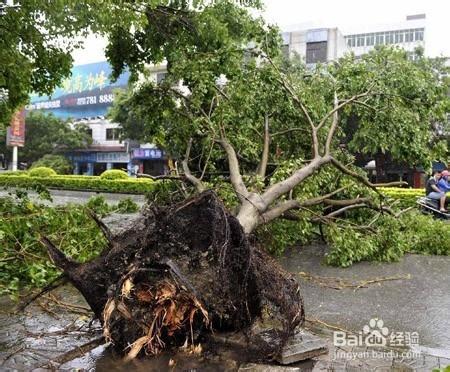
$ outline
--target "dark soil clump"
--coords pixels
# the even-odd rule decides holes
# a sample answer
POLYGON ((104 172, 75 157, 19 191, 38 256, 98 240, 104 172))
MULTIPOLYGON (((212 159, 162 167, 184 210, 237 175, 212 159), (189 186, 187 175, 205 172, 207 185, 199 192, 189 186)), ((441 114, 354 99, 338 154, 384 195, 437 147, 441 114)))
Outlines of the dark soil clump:
POLYGON ((273 325, 277 325, 278 340, 273 346, 273 352, 277 351, 298 326, 304 322, 303 305, 297 281, 248 239, 236 218, 231 215, 213 192, 208 191, 180 203, 157 209, 148 208, 142 212, 139 222, 113 237, 106 227, 97 220, 109 241, 109 246, 99 257, 87 263, 81 264, 71 261, 47 240, 43 239, 55 264, 63 270, 67 278, 82 294, 98 318, 102 321, 106 337, 130 358, 142 353, 155 354, 170 347, 195 348, 202 336, 212 331, 249 330, 257 318, 270 318, 273 325))

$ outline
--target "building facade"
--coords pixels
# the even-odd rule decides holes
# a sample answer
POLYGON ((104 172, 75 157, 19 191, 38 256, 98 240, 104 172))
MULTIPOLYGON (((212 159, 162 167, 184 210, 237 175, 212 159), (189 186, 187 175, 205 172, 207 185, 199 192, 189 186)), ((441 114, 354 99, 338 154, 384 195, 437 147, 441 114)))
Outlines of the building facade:
POLYGON ((397 46, 405 50, 414 58, 414 52, 418 47, 425 48, 425 38, 426 14, 408 15, 405 21, 396 23, 360 26, 346 33, 345 38, 348 49, 354 52, 357 57, 367 53, 377 45, 390 45, 397 46))
POLYGON ((320 28, 314 29, 300 30, 282 33, 283 45, 283 50, 286 56, 291 56, 295 53, 302 58, 307 65, 313 65, 317 63, 323 63, 337 59, 343 56, 348 50, 344 35, 336 28, 320 28))
MULTIPOLYGON (((167 159, 164 152, 151 144, 140 144, 135 141, 123 140, 120 136, 120 125, 105 118, 115 98, 114 91, 118 89, 125 89, 128 83, 129 73, 124 73, 113 83, 109 78, 112 69, 106 61, 73 67, 71 77, 63 81, 62 85, 56 89, 51 96, 31 96, 30 103, 26 108, 27 112, 36 111, 51 113, 57 117, 70 121, 72 126, 83 125, 88 127, 92 137, 92 143, 89 147, 72 151, 65 155, 72 161, 74 168, 74 174, 97 175, 108 169, 118 169, 127 170, 130 175, 137 171, 154 175, 164 174, 167 170, 167 159)), ((151 76, 156 82, 160 82, 165 77, 165 66, 151 69, 151 76)))

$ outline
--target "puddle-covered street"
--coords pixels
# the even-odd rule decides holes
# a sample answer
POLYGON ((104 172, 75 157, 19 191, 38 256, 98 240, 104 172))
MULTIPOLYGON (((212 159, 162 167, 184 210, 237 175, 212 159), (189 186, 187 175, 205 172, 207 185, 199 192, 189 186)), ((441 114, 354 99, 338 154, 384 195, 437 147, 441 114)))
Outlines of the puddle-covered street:
MULTIPOLYGON (((322 246, 310 246, 290 249, 280 260, 282 265, 297 276, 300 282, 306 309, 308 327, 322 329, 321 337, 325 338, 330 346, 330 354, 315 361, 299 364, 291 371, 325 370, 353 370, 346 365, 333 362, 332 327, 358 332, 373 318, 382 319, 389 331, 418 332, 423 361, 422 367, 411 366, 405 370, 430 370, 435 367, 450 365, 450 278, 447 273, 450 262, 450 257, 407 255, 399 263, 360 263, 346 269, 330 267, 322 264, 326 248, 322 246)), ((165 354, 158 358, 138 360, 124 366, 118 357, 102 345, 101 334, 98 323, 90 324, 91 315, 85 311, 86 304, 73 287, 66 286, 53 292, 52 297, 43 298, 29 306, 24 313, 11 314, 14 304, 7 298, 1 298, 0 329, 0 370, 30 370, 41 369, 117 371, 130 370, 178 370, 215 371, 244 370, 257 371, 259 367, 252 367, 238 361, 239 356, 225 350, 219 353, 210 352, 206 346, 202 355, 196 356, 179 354, 174 357, 175 365, 171 361, 173 356, 165 354)), ((380 362, 373 365, 357 364, 356 370, 391 370, 391 367, 380 368, 380 362)))

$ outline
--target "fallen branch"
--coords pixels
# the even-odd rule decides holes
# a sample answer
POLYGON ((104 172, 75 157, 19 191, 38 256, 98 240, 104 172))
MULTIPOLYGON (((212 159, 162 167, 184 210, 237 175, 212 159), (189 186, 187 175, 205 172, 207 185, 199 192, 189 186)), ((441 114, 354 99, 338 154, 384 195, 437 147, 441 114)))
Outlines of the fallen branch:
POLYGON ((332 289, 341 290, 347 288, 354 288, 354 291, 361 288, 367 288, 368 285, 386 281, 402 280, 407 279, 411 279, 411 275, 409 274, 405 276, 399 276, 379 278, 370 279, 366 280, 354 281, 348 279, 332 277, 322 277, 313 275, 309 273, 303 272, 298 272, 299 276, 307 280, 312 281, 323 287, 332 288, 332 289))
POLYGON ((378 283, 386 281, 390 281, 406 279, 408 280, 411 279, 411 275, 409 274, 405 276, 390 277, 380 278, 379 278, 363 281, 362 283, 355 288, 355 291, 360 288, 365 287, 370 284, 378 283))
POLYGON ((148 178, 154 180, 170 180, 185 181, 186 179, 186 177, 182 176, 164 175, 154 176, 148 174, 142 173, 138 173, 136 174, 137 178, 148 178))
POLYGON ((74 359, 81 357, 88 352, 105 343, 105 340, 103 336, 101 336, 90 341, 82 345, 78 346, 73 349, 42 365, 41 368, 43 368, 47 366, 51 368, 48 369, 54 370, 54 364, 58 365, 58 366, 68 362, 74 359))
POLYGON ((345 333, 353 334, 354 332, 351 331, 340 327, 336 325, 332 325, 323 321, 319 319, 309 318, 307 317, 305 320, 310 323, 316 323, 326 327, 330 329, 341 331, 345 333))
POLYGON ((70 304, 62 301, 52 294, 48 294, 46 297, 48 300, 54 303, 58 306, 66 309, 72 312, 80 313, 84 314, 88 313, 88 315, 92 311, 88 308, 80 305, 70 304))

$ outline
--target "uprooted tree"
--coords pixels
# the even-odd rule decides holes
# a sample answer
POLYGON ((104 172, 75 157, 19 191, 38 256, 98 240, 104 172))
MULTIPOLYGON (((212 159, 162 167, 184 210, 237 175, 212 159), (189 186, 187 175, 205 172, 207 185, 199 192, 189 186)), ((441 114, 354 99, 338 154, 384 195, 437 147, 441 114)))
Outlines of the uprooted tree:
POLYGON ((307 67, 299 61, 285 59, 282 54, 278 30, 252 18, 246 9, 222 0, 195 12, 178 2, 158 8, 139 1, 124 9, 124 19, 107 30, 109 37, 108 56, 116 76, 127 66, 138 84, 120 97, 112 113, 113 119, 121 123, 126 137, 150 141, 163 147, 177 161, 171 177, 188 196, 190 184, 198 195, 164 208, 148 208, 139 224, 114 237, 98 220, 110 245, 95 261, 81 265, 67 258, 48 240, 44 240, 55 263, 82 293, 103 324, 106 336, 122 349, 132 344, 127 356, 134 357, 142 350, 153 354, 171 345, 194 344, 206 330, 245 329, 270 308, 274 317, 280 319, 277 349, 305 318, 297 283, 265 255, 251 235, 259 227, 282 218, 297 220, 302 218, 298 211, 309 210, 309 220, 331 221, 351 211, 364 208, 383 213, 397 214, 386 203, 373 184, 354 166, 348 149, 357 148, 362 152, 389 151, 397 158, 415 163, 426 161, 436 146, 430 124, 445 113, 445 89, 435 63, 423 58, 418 62, 409 61, 404 51, 380 48, 358 60, 351 54, 331 64, 307 67), (167 75, 159 85, 146 80, 148 63, 167 62, 167 75), (357 124, 349 138, 349 121, 357 124), (212 190, 213 188, 226 204, 227 209, 212 190), (129 11, 140 16, 129 17, 129 11))
MULTIPOLYGON (((179 161, 175 175, 191 183, 199 191, 212 187, 223 189, 231 185, 235 198, 233 203, 235 214, 247 234, 256 228, 292 211, 322 204, 342 208, 332 211, 334 217, 353 208, 373 208, 389 211, 378 199, 368 198, 365 191, 349 191, 352 186, 350 179, 375 191, 377 186, 368 181, 365 175, 352 166, 351 151, 372 155, 387 152, 396 160, 406 162, 412 166, 429 163, 438 150, 445 153, 445 149, 431 128, 433 124, 444 119, 448 107, 447 86, 442 78, 445 70, 442 60, 431 60, 420 55, 416 61, 411 61, 405 51, 388 47, 378 48, 359 59, 350 54, 328 65, 306 66, 297 59, 286 60, 282 54, 278 31, 252 19, 244 10, 225 2, 207 8, 200 14, 184 20, 188 24, 162 36, 165 55, 147 53, 144 62, 159 62, 158 57, 167 59, 167 74, 160 84, 141 80, 138 86, 120 97, 112 112, 112 119, 121 122, 125 137, 155 142, 179 161)), ((154 28, 142 30, 148 36, 142 39, 131 33, 118 32, 108 51, 116 67, 133 66, 132 70, 143 66, 119 52, 121 47, 133 51, 130 55, 142 57, 145 42, 152 44, 154 28)))

